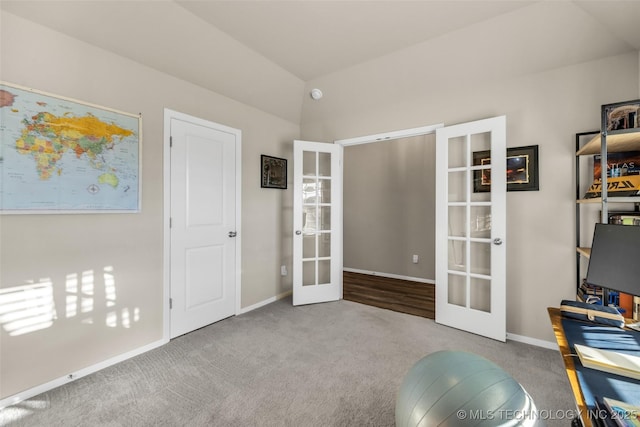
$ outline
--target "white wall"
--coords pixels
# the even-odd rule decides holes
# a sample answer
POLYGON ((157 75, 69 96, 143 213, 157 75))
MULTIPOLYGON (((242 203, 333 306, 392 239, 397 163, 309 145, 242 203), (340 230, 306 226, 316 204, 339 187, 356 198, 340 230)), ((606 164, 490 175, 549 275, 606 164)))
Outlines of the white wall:
MULTIPOLYGON (((600 104, 636 98, 640 87, 638 52, 577 64, 558 69, 526 73, 521 70, 495 70, 496 76, 481 72, 474 75, 474 70, 492 66, 481 61, 482 55, 473 55, 477 62, 464 73, 459 69, 450 75, 446 73, 450 58, 444 54, 434 55, 426 43, 310 82, 306 90, 316 87, 324 92, 323 100, 316 102, 307 99, 303 107, 302 134, 305 139, 330 141, 438 123, 451 124, 505 114, 507 118, 507 146, 539 145, 540 167, 540 192, 508 192, 507 257, 507 329, 510 333, 548 341, 555 341, 545 309, 549 306, 558 306, 562 298, 575 298, 574 133, 599 128, 600 104)), ((450 50, 457 67, 463 62, 465 52, 450 50)))
POLYGON ((28 334, 10 336, 0 324, 0 399, 162 340, 163 238, 163 110, 168 108, 242 130, 243 159, 242 307, 250 306, 290 289, 290 283, 282 282, 279 272, 284 247, 291 244, 282 235, 291 228, 289 218, 280 214, 290 192, 260 188, 260 153, 289 158, 292 140, 299 137, 299 126, 253 108, 60 34, 3 11, 1 19, 1 52, 0 78, 5 81, 128 112, 143 114, 142 212, 138 214, 44 215, 0 215, 0 295, 30 283, 51 282, 55 306, 55 319, 51 326, 28 334), (93 273, 94 293, 84 297, 92 300, 92 310, 67 317, 65 284, 67 275, 93 273), (116 327, 108 327, 105 322, 107 311, 104 284, 104 267, 113 267, 116 290, 116 305, 108 310, 138 312, 140 318, 125 329, 120 318, 116 327))

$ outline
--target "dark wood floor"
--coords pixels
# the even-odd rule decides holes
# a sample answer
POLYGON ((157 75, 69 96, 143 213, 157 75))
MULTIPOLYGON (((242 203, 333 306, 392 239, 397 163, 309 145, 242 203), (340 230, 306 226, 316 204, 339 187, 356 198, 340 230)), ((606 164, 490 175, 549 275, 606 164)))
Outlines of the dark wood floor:
POLYGON ((405 280, 388 278, 379 276, 349 272, 343 272, 343 299, 351 301, 433 319, 435 318, 435 285, 405 280))

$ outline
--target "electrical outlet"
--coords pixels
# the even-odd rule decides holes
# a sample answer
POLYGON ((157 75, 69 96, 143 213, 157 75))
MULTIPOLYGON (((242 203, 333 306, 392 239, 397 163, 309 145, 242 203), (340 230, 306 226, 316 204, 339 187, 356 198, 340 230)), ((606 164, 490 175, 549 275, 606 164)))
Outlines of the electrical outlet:
POLYGON ((417 264, 419 262, 419 258, 417 254, 414 254, 412 258, 412 262, 415 264, 417 264))
POLYGON ((287 271, 286 265, 281 265, 281 276, 287 276, 288 272, 287 271))

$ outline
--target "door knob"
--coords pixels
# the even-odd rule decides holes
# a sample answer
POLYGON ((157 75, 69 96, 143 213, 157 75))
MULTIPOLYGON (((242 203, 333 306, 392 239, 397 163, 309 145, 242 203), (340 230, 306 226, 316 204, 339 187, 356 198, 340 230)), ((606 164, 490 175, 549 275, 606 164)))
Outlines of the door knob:
POLYGON ((235 231, 230 231, 228 234, 229 237, 232 238, 237 236, 237 232, 235 231))
POLYGON ((500 245, 504 242, 499 238, 495 238, 493 241, 493 244, 496 245, 500 245))
POLYGON ((303 233, 299 230, 296 230, 295 233, 296 235, 300 235, 303 233))

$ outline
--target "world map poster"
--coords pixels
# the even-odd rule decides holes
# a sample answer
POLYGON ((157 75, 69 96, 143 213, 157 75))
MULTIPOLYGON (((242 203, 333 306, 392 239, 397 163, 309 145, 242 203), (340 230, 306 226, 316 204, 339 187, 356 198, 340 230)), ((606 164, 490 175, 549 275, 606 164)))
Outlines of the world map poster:
POLYGON ((65 98, 6 83, 0 83, 0 213, 39 213, 138 212, 140 207, 141 116, 134 115, 65 98))

